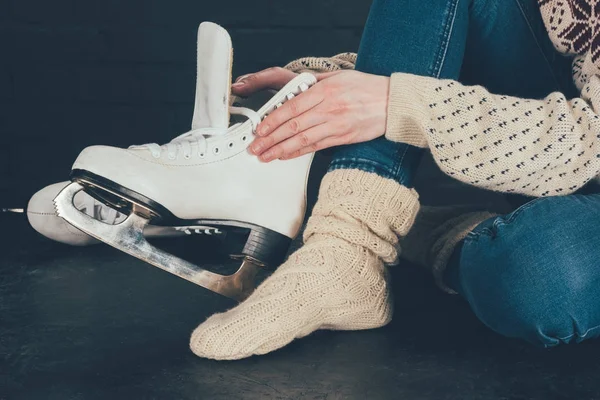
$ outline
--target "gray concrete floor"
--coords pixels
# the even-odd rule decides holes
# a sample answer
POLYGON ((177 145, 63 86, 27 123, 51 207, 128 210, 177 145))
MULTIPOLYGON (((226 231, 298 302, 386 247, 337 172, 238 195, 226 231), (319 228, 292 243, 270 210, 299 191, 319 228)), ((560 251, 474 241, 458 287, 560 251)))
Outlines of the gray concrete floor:
MULTIPOLYGON (((445 295, 433 286, 427 274, 413 267, 400 266, 393 269, 396 308, 394 322, 381 329, 358 332, 318 332, 269 355, 231 362, 218 362, 197 358, 187 347, 192 329, 213 313, 232 307, 235 303, 103 245, 76 248, 50 242, 30 229, 23 215, 0 215, 3 236, 0 263, 0 399, 270 399, 408 399, 412 400, 469 399, 600 399, 600 344, 593 342, 546 351, 496 335, 479 322, 460 298, 445 295)), ((224 254, 215 254, 216 242, 198 237, 176 242, 163 240, 160 244, 188 257, 220 269, 236 266, 219 260, 224 254)))

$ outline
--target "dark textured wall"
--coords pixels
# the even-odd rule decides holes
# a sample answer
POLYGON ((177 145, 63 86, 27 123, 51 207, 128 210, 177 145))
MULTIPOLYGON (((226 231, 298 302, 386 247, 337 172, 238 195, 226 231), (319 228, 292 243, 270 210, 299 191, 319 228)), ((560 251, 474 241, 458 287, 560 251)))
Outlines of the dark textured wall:
POLYGON ((22 205, 35 191, 48 184, 67 179, 71 165, 80 150, 91 144, 123 146, 157 141, 163 143, 188 129, 191 120, 195 85, 196 29, 201 21, 210 21, 220 24, 230 31, 234 46, 234 76, 275 65, 283 65, 295 58, 309 55, 326 56, 345 51, 356 51, 371 0, 306 0, 299 2, 284 0, 101 0, 0 0, 0 128, 3 144, 0 148, 0 207, 22 205))

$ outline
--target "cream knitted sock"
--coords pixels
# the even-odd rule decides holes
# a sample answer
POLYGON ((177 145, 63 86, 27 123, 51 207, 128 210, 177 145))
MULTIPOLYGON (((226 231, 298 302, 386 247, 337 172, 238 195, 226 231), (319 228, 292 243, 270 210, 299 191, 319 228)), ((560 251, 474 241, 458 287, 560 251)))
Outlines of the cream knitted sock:
POLYGON ((303 235, 305 245, 295 252, 241 304, 229 311, 211 316, 192 333, 189 347, 198 356, 215 359, 238 359, 270 352, 319 329, 342 330, 355 330, 377 328, 389 323, 392 316, 391 296, 384 263, 394 262, 397 257, 396 247, 397 235, 405 235, 411 227, 419 207, 417 193, 389 179, 355 169, 345 169, 328 172, 322 181, 318 199, 303 235))
POLYGON ((426 268, 432 271, 436 284, 445 291, 449 293, 455 293, 452 289, 448 288, 443 282, 444 271, 456 245, 463 239, 478 225, 487 219, 499 215, 486 211, 473 211, 473 206, 447 206, 441 207, 421 206, 412 229, 400 242, 403 250, 401 258, 426 268))

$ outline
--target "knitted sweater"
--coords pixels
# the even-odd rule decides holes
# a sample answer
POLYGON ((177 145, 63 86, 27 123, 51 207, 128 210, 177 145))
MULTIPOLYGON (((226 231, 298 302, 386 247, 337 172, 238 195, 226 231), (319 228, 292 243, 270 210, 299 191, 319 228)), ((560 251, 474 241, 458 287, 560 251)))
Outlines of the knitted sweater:
MULTIPOLYGON (((568 100, 562 93, 555 92, 542 99, 526 99, 490 93, 483 86, 466 86, 454 80, 447 80, 404 73, 391 74, 386 136, 390 140, 429 148, 435 162, 444 173, 461 182, 488 190, 538 197, 573 193, 600 173, 600 37, 596 32, 596 6, 593 0, 538 0, 544 22, 550 38, 558 52, 574 55, 573 78, 581 97, 568 100)), ((355 53, 344 53, 331 58, 308 57, 294 61, 285 67, 295 71, 329 71, 353 68, 356 58, 355 53)))

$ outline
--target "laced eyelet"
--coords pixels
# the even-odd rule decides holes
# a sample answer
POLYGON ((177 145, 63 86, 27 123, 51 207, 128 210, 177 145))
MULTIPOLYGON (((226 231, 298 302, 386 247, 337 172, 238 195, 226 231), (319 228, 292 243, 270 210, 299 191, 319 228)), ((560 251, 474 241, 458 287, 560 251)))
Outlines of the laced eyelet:
POLYGON ((168 155, 168 159, 171 160, 175 160, 176 158, 176 156, 174 155, 168 155))
POLYGON ((160 158, 160 154, 158 153, 152 153, 152 157, 157 159, 160 158))

